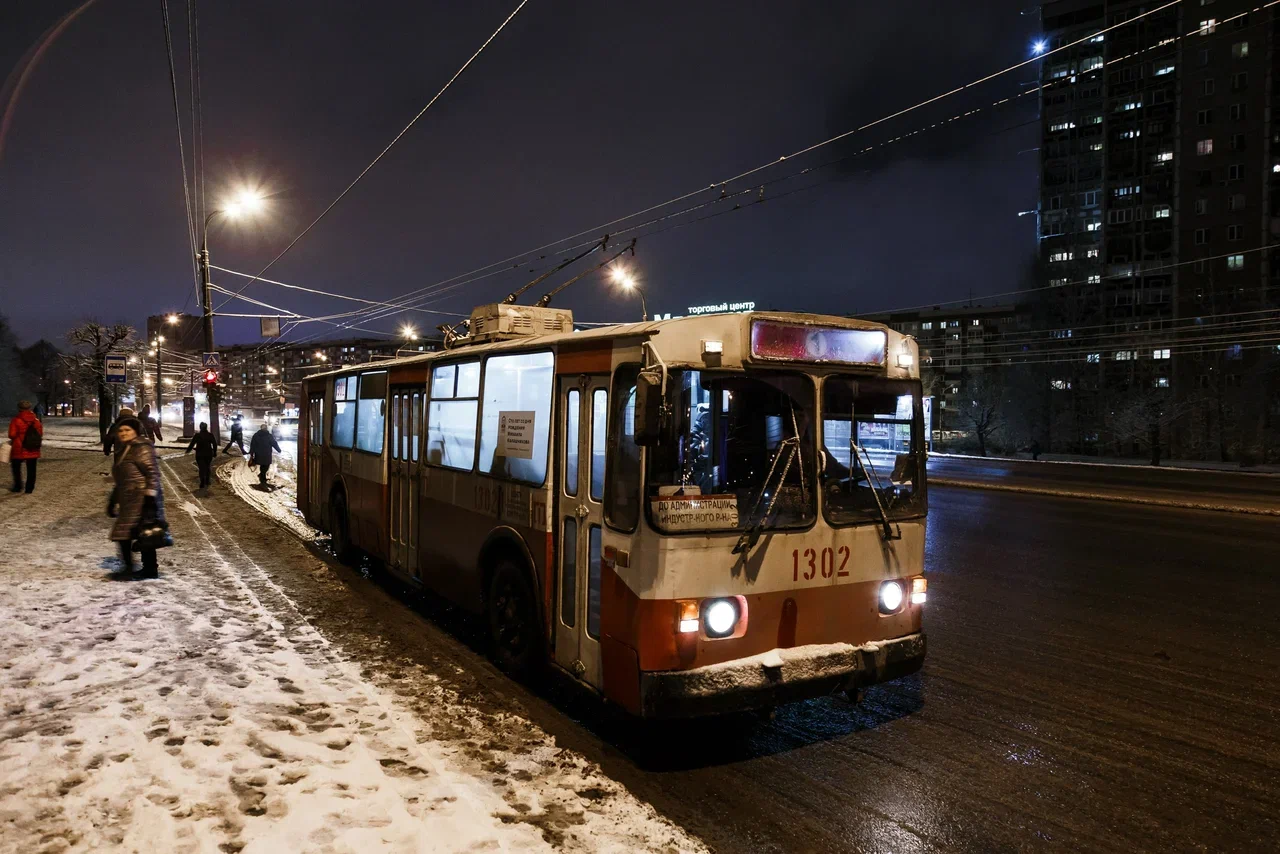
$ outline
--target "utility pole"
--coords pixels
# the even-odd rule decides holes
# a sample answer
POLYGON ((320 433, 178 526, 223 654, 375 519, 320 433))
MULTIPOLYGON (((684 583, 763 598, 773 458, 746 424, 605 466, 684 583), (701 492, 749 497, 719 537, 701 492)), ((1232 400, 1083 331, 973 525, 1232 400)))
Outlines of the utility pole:
POLYGON ((156 412, 155 416, 158 423, 162 423, 163 398, 162 393, 162 357, 161 342, 158 337, 154 343, 155 349, 155 366, 156 370, 155 389, 156 412))
MULTIPOLYGON (((207 242, 208 218, 206 219, 205 230, 198 257, 201 274, 201 287, 203 346, 204 352, 209 353, 215 352, 214 347, 213 307, 211 297, 210 261, 207 242)), ((219 393, 216 383, 206 388, 210 428, 216 442, 220 442, 219 393)), ((217 211, 209 215, 210 220, 217 211)))

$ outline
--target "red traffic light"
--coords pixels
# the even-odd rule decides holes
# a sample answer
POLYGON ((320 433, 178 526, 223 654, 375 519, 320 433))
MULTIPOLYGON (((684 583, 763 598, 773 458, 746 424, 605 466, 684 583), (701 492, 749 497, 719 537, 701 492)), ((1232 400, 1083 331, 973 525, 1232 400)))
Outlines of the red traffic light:
POLYGON ((204 374, 204 383, 207 385, 215 385, 218 381, 218 375, 216 371, 212 370, 207 370, 204 374))

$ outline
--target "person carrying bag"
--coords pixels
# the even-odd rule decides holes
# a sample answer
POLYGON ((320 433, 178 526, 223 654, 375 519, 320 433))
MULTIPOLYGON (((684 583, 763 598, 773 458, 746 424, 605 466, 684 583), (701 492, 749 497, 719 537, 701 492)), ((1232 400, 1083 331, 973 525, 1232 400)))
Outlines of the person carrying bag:
POLYGON ((120 575, 132 574, 134 570, 133 551, 141 552, 142 570, 135 578, 158 578, 157 549, 174 545, 164 513, 163 491, 155 449, 144 433, 144 427, 136 417, 120 419, 115 429, 115 441, 125 447, 112 469, 115 488, 108 503, 107 513, 116 519, 110 533, 110 539, 118 543, 121 563, 120 575))

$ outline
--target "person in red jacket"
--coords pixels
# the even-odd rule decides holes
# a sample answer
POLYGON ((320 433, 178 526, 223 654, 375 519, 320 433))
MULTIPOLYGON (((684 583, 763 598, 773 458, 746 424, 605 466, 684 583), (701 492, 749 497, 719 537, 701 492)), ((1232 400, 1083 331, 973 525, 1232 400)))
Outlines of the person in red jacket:
POLYGON ((37 467, 43 435, 43 426, 32 410, 32 404, 25 400, 19 402, 18 415, 11 419, 8 432, 11 448, 10 458, 13 477, 12 492, 16 493, 24 490, 22 470, 25 463, 26 474, 25 493, 30 495, 35 488, 37 467))

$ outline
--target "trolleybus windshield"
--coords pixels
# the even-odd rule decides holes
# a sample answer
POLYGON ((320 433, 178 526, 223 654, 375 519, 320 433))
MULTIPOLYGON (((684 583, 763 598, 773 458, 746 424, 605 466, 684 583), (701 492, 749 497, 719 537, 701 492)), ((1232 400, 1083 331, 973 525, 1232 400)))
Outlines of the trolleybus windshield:
POLYGON ((651 523, 658 529, 668 533, 806 527, 816 518, 816 479, 814 423, 814 383, 811 377, 796 373, 764 372, 755 374, 683 370, 670 372, 667 389, 673 424, 665 439, 649 450, 647 492, 651 523))
POLYGON ((851 524, 879 520, 881 506, 889 520, 921 516, 925 513, 923 417, 920 381, 861 377, 828 377, 823 386, 823 454, 822 483, 825 516, 833 524, 851 524), (856 433, 850 429, 856 423, 856 433))

